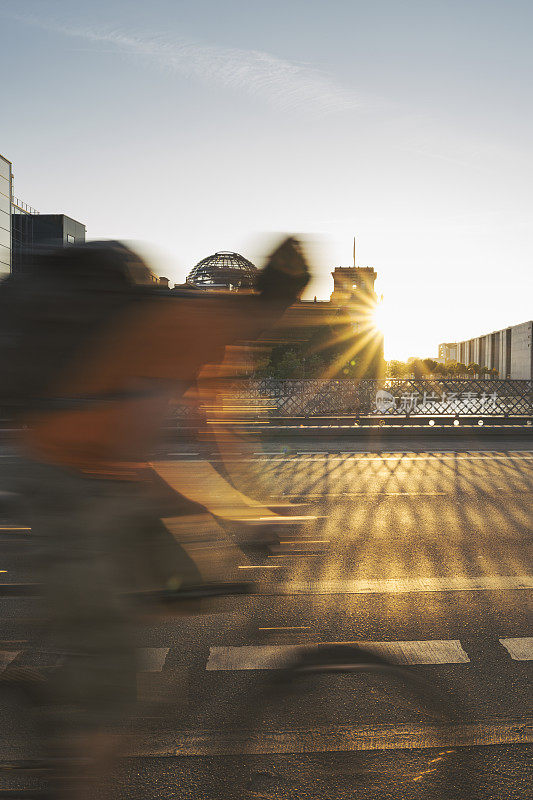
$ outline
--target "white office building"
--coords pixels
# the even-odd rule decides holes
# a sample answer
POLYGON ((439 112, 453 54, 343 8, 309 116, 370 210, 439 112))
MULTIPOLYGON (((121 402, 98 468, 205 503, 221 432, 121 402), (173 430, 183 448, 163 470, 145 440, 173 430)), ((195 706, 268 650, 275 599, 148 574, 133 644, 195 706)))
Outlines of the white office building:
POLYGON ((444 360, 455 360, 466 365, 475 363, 483 367, 494 368, 498 371, 500 378, 520 379, 531 380, 533 376, 533 321, 530 320, 520 324, 471 339, 456 343, 444 343, 439 346, 439 355, 444 360))
POLYGON ((12 187, 12 163, 0 155, 0 280, 4 277, 9 274, 11 267, 11 209, 12 187))

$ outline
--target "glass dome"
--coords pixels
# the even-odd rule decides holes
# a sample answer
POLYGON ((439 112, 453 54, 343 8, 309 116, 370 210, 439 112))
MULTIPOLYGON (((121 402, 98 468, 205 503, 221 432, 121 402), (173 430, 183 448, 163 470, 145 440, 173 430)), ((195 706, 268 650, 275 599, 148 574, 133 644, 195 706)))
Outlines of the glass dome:
POLYGON ((237 290, 243 288, 253 288, 259 271, 253 264, 238 253, 227 251, 220 251, 201 260, 191 271, 187 277, 187 283, 198 288, 223 288, 231 290, 237 290))

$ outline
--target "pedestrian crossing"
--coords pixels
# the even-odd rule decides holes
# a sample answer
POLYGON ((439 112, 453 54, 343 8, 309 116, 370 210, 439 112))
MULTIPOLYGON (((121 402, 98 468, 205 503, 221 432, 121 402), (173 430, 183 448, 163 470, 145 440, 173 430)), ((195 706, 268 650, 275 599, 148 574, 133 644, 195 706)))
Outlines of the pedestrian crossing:
MULTIPOLYGON (((374 710, 372 695, 371 712, 378 714, 376 723, 335 721, 326 726, 313 724, 309 728, 299 719, 296 725, 292 714, 298 714, 298 699, 270 721, 274 728, 262 726, 252 734, 248 729, 224 730, 204 724, 183 730, 173 725, 167 739, 164 730, 155 743, 149 735, 140 739, 138 754, 191 756, 333 752, 356 750, 380 750, 464 744, 480 746, 499 744, 518 744, 532 741, 525 705, 518 703, 502 717, 498 700, 492 701, 476 714, 465 718, 460 724, 439 725, 434 731, 428 723, 419 725, 410 718, 408 708, 400 712, 401 722, 393 722, 394 714, 386 704, 374 710)), ((167 709, 181 692, 182 709, 196 696, 194 687, 203 686, 202 692, 228 699, 231 707, 247 696, 251 685, 262 686, 262 670, 281 670, 290 665, 303 649, 327 647, 333 644, 344 645, 350 642, 325 642, 316 644, 210 646, 185 677, 174 666, 173 648, 147 648, 144 655, 146 667, 154 671, 138 675, 138 696, 142 708, 148 709, 159 701, 167 709)), ((484 695, 486 669, 490 661, 490 673, 504 694, 510 689, 515 694, 517 680, 525 686, 527 679, 523 671, 524 662, 533 660, 533 637, 508 637, 483 641, 486 663, 476 656, 480 641, 441 640, 373 642, 359 641, 354 644, 402 666, 429 670, 427 677, 450 687, 459 698, 484 695)), ((317 709, 327 696, 333 704, 339 677, 317 679, 317 709)))
POLYGON ((7 666, 18 657, 20 651, 14 651, 10 650, 8 651, 4 651, 0 650, 0 675, 4 671, 7 666))
MULTIPOLYGON (((465 664, 470 663, 471 659, 459 640, 424 640, 426 641, 354 642, 321 643, 314 645, 318 648, 333 644, 353 644, 370 651, 399 665, 465 664)), ((247 645, 243 646, 211 646, 206 666, 207 671, 223 671, 265 669, 281 669, 293 657, 310 645, 247 645)), ((533 660, 533 638, 519 637, 498 640, 512 660, 525 661, 533 660)))
POLYGON ((526 661, 533 660, 533 637, 521 637, 519 638, 511 638, 499 639, 499 641, 508 652, 513 660, 526 661))
MULTIPOLYGON (((416 664, 420 665, 469 663, 470 659, 458 640, 435 640, 429 641, 365 642, 353 643, 382 657, 401 665, 416 664)), ((272 669, 281 668, 307 646, 303 645, 262 645, 264 646, 211 647, 206 669, 210 671, 231 670, 272 669)), ((318 650, 325 645, 317 645, 318 650)), ((345 642, 341 644, 352 644, 345 642)))
MULTIPOLYGON (((316 642, 309 644, 273 644, 228 646, 210 645, 201 668, 209 672, 225 672, 249 670, 266 670, 281 669, 301 652, 311 647, 322 648, 333 645, 356 645, 400 665, 436 665, 469 664, 474 660, 468 653, 469 645, 455 639, 437 640, 316 642)), ((182 651, 179 647, 138 647, 136 660, 138 673, 154 673, 166 671, 174 661, 174 656, 182 651)), ((523 661, 533 661, 533 637, 511 637, 489 640, 490 645, 504 660, 523 661)), ((27 651, 23 650, 0 650, 0 674, 12 663, 19 660, 27 651)))
MULTIPOLYGON (((140 727, 133 754, 144 756, 203 756, 222 755, 344 752, 467 745, 522 744, 531 741, 531 726, 527 717, 527 676, 524 672, 525 663, 533 661, 533 637, 481 637, 476 640, 445 639, 388 641, 326 642, 299 644, 200 645, 184 665, 182 646, 168 642, 165 646, 138 648, 137 653, 137 711, 133 714, 140 727), (481 703, 480 710, 459 724, 455 722, 435 728, 412 720, 407 713, 398 722, 390 706, 376 706, 377 720, 344 722, 342 707, 332 713, 340 715, 340 719, 327 726, 303 723, 299 719, 298 694, 279 717, 272 718, 274 729, 261 727, 253 732, 239 726, 223 732, 209 722, 182 728, 176 721, 198 708, 210 707, 212 697, 235 708, 237 716, 252 686, 262 687, 262 670, 283 670, 305 649, 354 644, 402 666, 428 670, 426 678, 448 686, 461 698, 467 698, 475 706, 481 703), (487 669, 499 688, 497 695, 484 701, 487 669), (501 694, 517 698, 502 717, 501 694), (150 725, 157 727, 157 735, 150 725)), ((0 649, 0 675, 11 664, 29 664, 32 655, 21 648, 0 649)), ((327 701, 335 704, 339 678, 327 676, 317 684, 317 707, 327 701)))
POLYGON ((170 648, 141 648, 137 649, 137 667, 140 672, 158 672, 162 670, 170 648))

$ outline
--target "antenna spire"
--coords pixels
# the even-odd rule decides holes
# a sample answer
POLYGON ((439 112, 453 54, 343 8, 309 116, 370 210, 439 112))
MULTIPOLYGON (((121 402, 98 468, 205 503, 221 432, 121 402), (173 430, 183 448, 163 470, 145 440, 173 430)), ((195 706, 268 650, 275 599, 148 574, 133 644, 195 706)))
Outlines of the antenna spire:
POLYGON ((354 235, 353 244, 353 262, 354 268, 356 265, 356 242, 355 237, 354 235))

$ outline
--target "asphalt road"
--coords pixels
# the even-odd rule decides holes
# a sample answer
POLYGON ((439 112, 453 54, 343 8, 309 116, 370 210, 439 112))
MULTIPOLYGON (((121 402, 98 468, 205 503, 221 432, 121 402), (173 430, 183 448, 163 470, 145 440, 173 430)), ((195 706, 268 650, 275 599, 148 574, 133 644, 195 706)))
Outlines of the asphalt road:
MULTIPOLYGON (((156 454, 167 475, 203 474, 209 462, 241 492, 270 508, 288 503, 302 504, 299 513, 312 519, 279 527, 243 526, 229 515, 218 523, 208 545, 195 550, 208 577, 257 581, 258 594, 206 602, 203 614, 144 624, 139 631, 139 717, 133 757, 123 762, 121 798, 198 797, 341 798, 529 798, 528 749, 533 733, 530 696, 533 635, 531 628, 531 504, 533 440, 484 437, 474 441, 449 436, 442 440, 398 439, 372 448, 349 441, 289 440, 228 446, 223 460, 210 443, 169 445, 156 454), (354 642, 403 664, 408 672, 426 682, 422 697, 388 677, 356 673, 312 675, 290 692, 272 691, 271 683, 301 646, 354 642), (434 717, 426 704, 428 687, 434 690, 433 701, 454 712, 436 731, 434 717)), ((5 652, 23 651, 25 600, 1 600, 5 652)), ((25 556, 32 543, 3 531, 4 581, 25 580, 25 556)), ((24 520, 6 512, 2 526, 24 526, 24 520)), ((3 471, 9 474, 10 452, 2 451, 3 471)))

